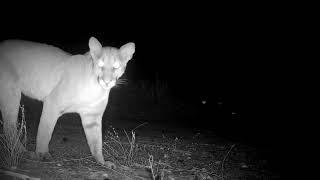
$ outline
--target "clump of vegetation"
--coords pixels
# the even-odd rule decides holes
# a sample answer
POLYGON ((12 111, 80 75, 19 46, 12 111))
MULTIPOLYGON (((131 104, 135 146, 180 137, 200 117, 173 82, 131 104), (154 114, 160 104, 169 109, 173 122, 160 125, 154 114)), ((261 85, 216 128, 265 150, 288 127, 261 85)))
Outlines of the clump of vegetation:
MULTIPOLYGON (((24 106, 20 106, 21 112, 21 121, 18 125, 18 129, 17 130, 13 129, 8 129, 10 130, 5 133, 0 135, 0 166, 1 168, 10 169, 16 169, 21 159, 25 149, 27 140, 26 127, 25 115, 24 111, 24 106)), ((3 125, 3 119, 0 123, 3 125)))
POLYGON ((124 129, 125 138, 121 138, 116 130, 112 127, 112 131, 108 131, 108 135, 105 137, 104 144, 104 151, 108 157, 114 162, 122 167, 128 171, 133 171, 134 176, 141 177, 146 177, 154 179, 152 180, 159 179, 163 179, 164 173, 160 168, 159 170, 159 165, 156 161, 155 163, 152 153, 153 146, 151 149, 147 144, 142 145, 136 142, 136 136, 134 131, 135 129, 131 131, 131 137, 124 129))
POLYGON ((129 137, 129 136, 125 130, 124 131, 125 134, 127 139, 127 142, 121 139, 117 131, 113 128, 112 127, 112 131, 108 131, 108 133, 106 137, 105 138, 104 144, 104 148, 103 148, 106 153, 114 162, 130 167, 134 164, 134 161, 136 157, 136 153, 137 145, 135 139, 135 132, 131 130, 131 137, 129 137))

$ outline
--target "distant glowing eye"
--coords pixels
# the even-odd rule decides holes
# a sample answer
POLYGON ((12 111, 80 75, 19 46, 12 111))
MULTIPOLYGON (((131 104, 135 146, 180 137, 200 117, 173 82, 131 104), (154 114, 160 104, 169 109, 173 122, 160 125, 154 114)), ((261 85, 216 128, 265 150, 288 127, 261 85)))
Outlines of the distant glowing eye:
POLYGON ((98 61, 98 66, 101 67, 105 66, 104 65, 104 62, 101 60, 98 61))
POLYGON ((118 69, 120 66, 120 64, 117 60, 113 65, 115 69, 118 69))

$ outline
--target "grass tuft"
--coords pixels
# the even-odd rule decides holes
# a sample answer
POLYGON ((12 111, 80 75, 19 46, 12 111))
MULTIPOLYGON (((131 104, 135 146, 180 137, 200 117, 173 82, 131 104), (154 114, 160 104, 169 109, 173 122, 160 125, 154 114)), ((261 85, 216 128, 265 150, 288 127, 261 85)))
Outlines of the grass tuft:
MULTIPOLYGON (((17 130, 13 129, 11 129, 5 133, 0 135, 0 166, 1 168, 10 169, 16 169, 21 159, 25 149, 27 140, 26 129, 25 113, 24 106, 20 106, 22 115, 21 117, 21 121, 18 125, 18 129, 17 130)), ((0 121, 0 122, 3 126, 3 121, 0 121)))
POLYGON ((137 150, 137 146, 136 142, 135 133, 134 131, 131 131, 131 137, 129 136, 125 130, 124 131, 125 134, 127 139, 127 142, 121 139, 117 131, 113 128, 112 131, 108 131, 108 135, 105 138, 103 150, 112 160, 118 164, 119 164, 130 167, 135 163, 136 154, 137 150))

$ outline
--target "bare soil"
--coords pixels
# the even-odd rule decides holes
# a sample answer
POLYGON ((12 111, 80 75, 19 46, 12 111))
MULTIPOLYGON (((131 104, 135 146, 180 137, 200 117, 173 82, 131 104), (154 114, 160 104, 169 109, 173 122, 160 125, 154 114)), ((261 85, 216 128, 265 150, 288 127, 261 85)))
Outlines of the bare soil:
MULTIPOLYGON (((104 135, 114 131, 118 132, 124 146, 128 149, 129 143, 124 130, 130 135, 132 129, 135 133, 136 139, 133 160, 131 164, 121 159, 116 159, 117 169, 110 169, 96 163, 89 150, 79 116, 74 114, 68 114, 61 117, 56 126, 50 145, 50 152, 53 159, 47 162, 34 161, 25 156, 16 170, 11 170, 31 177, 45 179, 128 179, 188 179, 192 180, 201 179, 277 179, 281 176, 270 168, 269 160, 264 157, 257 148, 218 136, 214 130, 184 126, 182 121, 176 122, 174 118, 195 118, 194 121, 198 121, 197 116, 188 115, 195 112, 192 106, 180 105, 176 102, 154 103, 149 103, 145 96, 135 93, 130 88, 126 90, 115 90, 111 93, 109 105, 104 116, 104 135), (150 160, 151 155, 154 161, 150 160), (152 163, 152 172, 150 167, 152 163)), ((27 105, 26 109, 28 128, 28 143, 27 150, 35 150, 35 138, 37 122, 41 112, 41 103, 27 99, 22 101, 27 105)), ((105 152, 105 160, 115 160, 109 153, 105 152)), ((0 178, 10 179, 7 175, 0 178)))

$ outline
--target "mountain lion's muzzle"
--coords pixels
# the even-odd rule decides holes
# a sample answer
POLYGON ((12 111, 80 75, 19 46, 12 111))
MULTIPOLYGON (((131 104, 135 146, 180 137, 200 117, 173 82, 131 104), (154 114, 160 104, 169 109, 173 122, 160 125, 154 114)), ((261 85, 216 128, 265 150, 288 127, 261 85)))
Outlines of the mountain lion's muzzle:
POLYGON ((110 89, 116 85, 116 80, 110 80, 106 82, 103 78, 99 76, 98 78, 98 82, 102 88, 106 90, 110 89))

